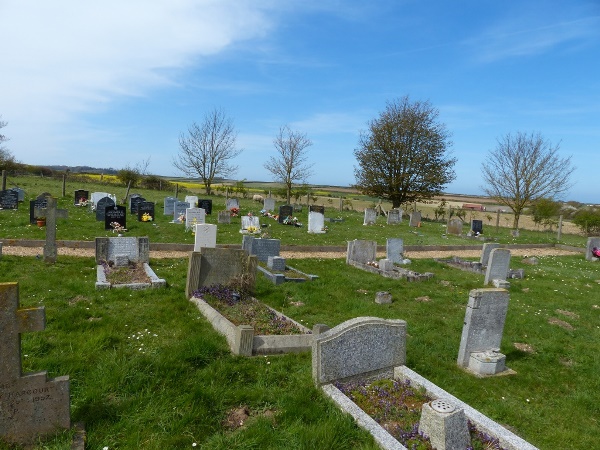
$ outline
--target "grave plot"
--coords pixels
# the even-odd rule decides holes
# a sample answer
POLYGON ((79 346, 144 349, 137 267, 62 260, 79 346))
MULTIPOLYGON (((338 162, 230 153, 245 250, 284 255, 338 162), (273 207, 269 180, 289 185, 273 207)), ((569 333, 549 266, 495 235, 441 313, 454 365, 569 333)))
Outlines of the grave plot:
POLYGON ((312 344, 312 335, 310 330, 246 294, 253 291, 258 260, 255 255, 250 255, 244 250, 220 248, 203 248, 198 252, 192 252, 190 256, 186 286, 186 296, 199 310, 212 325, 214 329, 225 337, 232 352, 237 355, 248 356, 259 354, 274 354, 310 351, 312 344))
POLYGON ((166 286, 166 281, 157 277, 149 264, 149 238, 127 237, 110 237, 108 238, 96 238, 96 254, 97 274, 96 289, 124 288, 133 289, 157 288, 166 286))
POLYGON ((360 317, 348 321, 314 336, 312 352, 312 371, 315 384, 343 410, 352 416, 358 425, 370 433, 382 449, 406 450, 423 441, 422 433, 426 435, 434 448, 466 448, 471 445, 476 448, 493 448, 484 446, 491 438, 508 450, 535 450, 536 448, 516 435, 405 366, 406 358, 406 322, 402 320, 389 320, 372 317, 360 317), (368 410, 378 421, 362 409, 350 398, 355 390, 360 390, 361 402, 373 407, 368 410), (382 403, 388 406, 388 410, 378 416, 378 409, 382 403), (413 415, 401 414, 394 415, 394 411, 414 410, 413 415), (407 387, 410 394, 411 405, 406 405, 407 387), (374 398, 369 394, 371 385, 376 387, 372 390, 374 398), (420 415, 417 405, 421 405, 420 415), (385 429, 380 422, 385 422, 385 429))
POLYGON ((312 281, 318 278, 318 276, 304 273, 290 266, 286 265, 286 261, 285 258, 278 256, 269 256, 267 263, 259 262, 257 267, 260 272, 276 286, 285 282, 299 282, 312 281))

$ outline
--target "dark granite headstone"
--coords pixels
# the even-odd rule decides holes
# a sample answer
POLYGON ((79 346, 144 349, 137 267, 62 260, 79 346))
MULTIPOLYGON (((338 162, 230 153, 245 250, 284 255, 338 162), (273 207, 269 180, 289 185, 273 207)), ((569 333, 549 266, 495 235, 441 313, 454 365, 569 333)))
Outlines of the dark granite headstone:
POLYGON ((18 202, 23 202, 25 197, 25 192, 23 189, 16 187, 15 188, 11 188, 12 191, 17 193, 17 196, 18 202))
POLYGON ((124 206, 116 205, 114 207, 105 209, 105 230, 113 230, 114 228, 110 223, 117 223, 126 229, 126 209, 124 206))
POLYGON ((477 233, 482 234, 483 232, 483 221, 481 220, 475 220, 475 219, 471 221, 471 228, 473 232, 473 233, 477 233))
POLYGON ((80 189, 75 191, 74 192, 74 205, 78 205, 84 202, 87 202, 89 198, 89 191, 88 191, 80 189))
POLYGON ((285 219, 290 216, 293 216, 294 210, 294 208, 290 205, 283 205, 279 207, 279 214, 278 221, 279 223, 283 223, 284 219, 285 219))
POLYGON ((198 202, 198 207, 204 209, 206 214, 210 215, 212 211, 212 200, 210 199, 200 199, 198 202))
POLYGON ((99 200, 96 205, 96 220, 99 221, 104 221, 105 219, 105 212, 106 208, 114 207, 115 206, 115 202, 109 197, 104 197, 99 200))
POLYGON ((133 214, 137 215, 138 213, 138 207, 140 203, 145 202, 147 201, 144 197, 138 196, 139 197, 134 197, 130 198, 130 213, 133 214))
POLYGON ((155 215, 155 203, 145 201, 138 204, 137 207, 138 212, 137 215, 138 221, 146 222, 150 221, 154 221, 155 215), (150 218, 144 221, 144 214, 147 214, 150 218))
POLYGON ((18 193, 12 190, 5 190, 0 192, 0 209, 18 209, 18 193))
POLYGON ((35 224, 36 222, 37 215, 36 214, 36 209, 40 210, 47 207, 47 199, 48 197, 42 194, 35 199, 37 200, 31 200, 30 203, 30 224, 35 224))
POLYGON ((325 207, 324 206, 316 205, 310 205, 309 208, 309 212, 318 212, 324 215, 325 211, 325 207))

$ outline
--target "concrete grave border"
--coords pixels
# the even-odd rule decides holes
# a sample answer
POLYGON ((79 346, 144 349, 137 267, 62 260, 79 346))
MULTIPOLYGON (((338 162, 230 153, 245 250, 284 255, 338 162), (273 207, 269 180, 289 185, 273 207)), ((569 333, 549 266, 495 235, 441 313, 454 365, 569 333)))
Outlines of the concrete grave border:
POLYGON ((298 277, 288 276, 288 274, 278 273, 274 273, 265 268, 258 264, 257 269, 262 272, 265 277, 275 285, 283 284, 285 282, 299 282, 312 281, 319 278, 317 275, 307 274, 287 265, 285 267, 285 271, 295 272, 303 277, 298 277))

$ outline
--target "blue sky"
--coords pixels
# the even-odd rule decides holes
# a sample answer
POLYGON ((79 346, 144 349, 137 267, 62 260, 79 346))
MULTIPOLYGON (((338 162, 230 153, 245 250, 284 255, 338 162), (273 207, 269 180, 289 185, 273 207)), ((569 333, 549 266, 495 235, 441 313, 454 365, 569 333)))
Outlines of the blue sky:
POLYGON ((181 175, 172 165, 180 134, 214 108, 222 108, 234 121, 242 154, 234 161, 239 167, 234 179, 272 180, 263 163, 274 153, 273 138, 282 124, 307 134, 314 144, 308 149, 314 172, 309 182, 317 184, 348 185, 354 183, 355 150, 360 131, 385 108, 385 103, 408 94, 413 100, 430 100, 453 135, 452 155, 457 158, 455 181, 446 187, 449 193, 480 194, 482 161, 501 136, 519 131, 539 132, 553 144, 560 143, 562 157, 572 155, 574 187, 563 197, 589 203, 600 203, 600 2, 593 0, 503 2, 482 0, 457 2, 440 1, 268 0, 243 1, 227 0, 107 0, 92 3, 73 0, 34 1, 2 0, 0 4, 2 54, 0 70, 0 115, 9 125, 1 131, 11 139, 7 145, 18 160, 31 164, 62 164, 120 168, 150 159, 149 172, 164 175, 181 175))

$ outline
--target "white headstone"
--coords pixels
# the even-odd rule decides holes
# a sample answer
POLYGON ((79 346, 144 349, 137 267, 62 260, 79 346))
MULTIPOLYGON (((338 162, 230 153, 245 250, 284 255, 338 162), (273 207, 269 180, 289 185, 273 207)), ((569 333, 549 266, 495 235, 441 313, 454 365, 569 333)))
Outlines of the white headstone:
POLYGON ((372 208, 366 208, 364 211, 364 221, 363 225, 372 225, 376 223, 376 219, 377 215, 376 210, 372 208))
POLYGON ((194 225, 201 224, 205 224, 205 218, 206 214, 204 209, 200 208, 195 208, 187 208, 186 211, 185 226, 186 230, 193 228, 194 225))
POLYGON ((189 203, 192 208, 195 208, 197 205, 198 201, 198 197, 196 196, 186 196, 184 201, 189 203))
POLYGON ((260 229, 260 224, 259 217, 257 216, 242 216, 241 219, 241 229, 243 230, 247 230, 251 227, 253 227, 257 229, 257 230, 260 229))
POLYGON ((308 216, 308 233, 325 233, 324 226, 324 216, 321 212, 311 211, 308 216))
POLYGON ((232 210, 230 209, 235 208, 239 209, 239 202, 237 198, 230 198, 232 199, 227 199, 226 204, 226 209, 228 210, 232 210))
POLYGON ((112 199, 115 203, 117 202, 116 197, 114 194, 110 194, 105 192, 93 192, 90 197, 90 201, 92 205, 96 205, 99 200, 105 197, 108 197, 112 199))
POLYGON ((204 223, 195 225, 195 234, 194 251, 200 251, 201 248, 216 248, 217 230, 217 226, 213 224, 208 224, 204 223))

